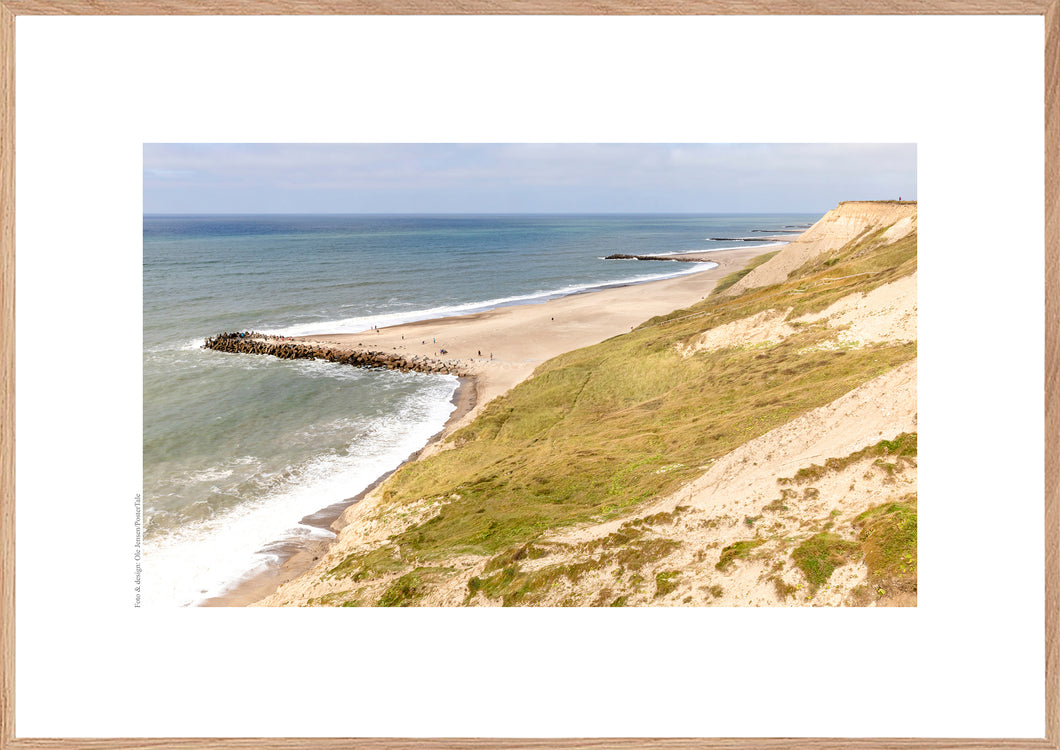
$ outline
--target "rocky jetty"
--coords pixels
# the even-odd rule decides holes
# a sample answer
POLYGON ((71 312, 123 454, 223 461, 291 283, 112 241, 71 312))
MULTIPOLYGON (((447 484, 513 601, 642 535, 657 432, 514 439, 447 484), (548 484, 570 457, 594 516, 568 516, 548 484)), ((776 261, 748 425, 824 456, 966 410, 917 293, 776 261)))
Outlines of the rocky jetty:
POLYGON ((268 355, 286 359, 319 359, 371 369, 381 369, 457 375, 461 376, 467 374, 459 361, 434 359, 424 356, 407 357, 397 353, 359 349, 350 349, 319 342, 306 341, 248 331, 240 332, 225 332, 205 340, 203 348, 224 352, 268 355))
POLYGON ((680 255, 640 255, 618 254, 613 254, 603 258, 608 260, 612 259, 631 260, 667 261, 688 262, 706 262, 703 258, 696 256, 688 257, 684 257, 680 255))
MULTIPOLYGON (((768 238, 740 237, 710 237, 709 240, 712 241, 739 242, 761 242, 766 240, 768 238)), ((783 232, 788 230, 777 230, 777 232, 783 232)), ((760 231, 758 230, 750 230, 753 231, 760 231)))

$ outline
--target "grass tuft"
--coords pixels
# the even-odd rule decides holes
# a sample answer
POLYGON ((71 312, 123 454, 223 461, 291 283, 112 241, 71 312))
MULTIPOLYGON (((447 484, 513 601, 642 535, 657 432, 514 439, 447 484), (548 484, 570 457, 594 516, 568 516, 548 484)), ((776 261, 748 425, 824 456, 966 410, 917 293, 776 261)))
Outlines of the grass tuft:
POLYGON ((386 607, 404 607, 416 605, 429 592, 429 584, 438 578, 437 574, 443 569, 420 567, 396 579, 387 589, 377 602, 377 606, 386 607))
POLYGON ((736 542, 723 548, 719 561, 715 567, 719 570, 725 571, 734 560, 747 558, 753 550, 765 543, 765 539, 753 539, 736 542))
POLYGON ((656 590, 654 598, 664 597, 673 591, 677 587, 676 578, 680 575, 679 571, 665 571, 657 573, 655 577, 656 585, 656 590))
POLYGON ((870 579, 877 587, 889 591, 915 592, 917 577, 917 495, 910 494, 895 502, 886 503, 869 509, 855 518, 854 524, 861 529, 860 540, 870 579))
POLYGON ((879 457, 874 463, 890 475, 894 474, 900 464, 913 463, 917 455, 917 433, 902 433, 891 440, 884 440, 841 458, 828 458, 824 465, 811 464, 810 466, 799 469, 793 477, 777 479, 778 484, 803 484, 819 480, 829 473, 837 472, 866 458, 879 457), (888 463, 883 460, 884 456, 896 459, 894 463, 888 463))
POLYGON ((843 539, 835 534, 825 531, 812 536, 797 547, 791 554, 796 565, 802 572, 810 585, 811 595, 822 585, 827 582, 836 568, 852 560, 860 550, 856 543, 843 539))

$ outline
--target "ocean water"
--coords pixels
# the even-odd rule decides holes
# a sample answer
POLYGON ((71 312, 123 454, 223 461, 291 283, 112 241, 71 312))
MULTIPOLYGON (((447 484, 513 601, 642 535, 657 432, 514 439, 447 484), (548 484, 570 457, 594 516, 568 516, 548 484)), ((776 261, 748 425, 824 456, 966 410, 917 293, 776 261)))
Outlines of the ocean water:
POLYGON ((219 594, 244 577, 278 560, 277 543, 301 537, 331 537, 330 532, 299 523, 304 516, 353 496, 418 450, 446 423, 458 381, 452 376, 366 371, 339 364, 222 353, 201 349, 203 338, 225 330, 253 330, 289 335, 349 332, 515 304, 526 304, 602 286, 635 283, 704 271, 704 264, 602 260, 605 255, 690 252, 768 244, 755 235, 810 225, 819 215, 461 216, 144 216, 144 605, 189 606, 219 594))

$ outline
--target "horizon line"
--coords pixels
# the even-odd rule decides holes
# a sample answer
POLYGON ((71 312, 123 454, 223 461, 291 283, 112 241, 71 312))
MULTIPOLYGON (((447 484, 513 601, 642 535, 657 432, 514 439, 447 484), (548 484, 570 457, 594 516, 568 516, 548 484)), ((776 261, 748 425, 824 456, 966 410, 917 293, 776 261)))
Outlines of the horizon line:
MULTIPOLYGON (((597 215, 694 216, 724 215, 743 214, 747 215, 766 214, 808 214, 817 213, 820 209, 813 210, 735 211, 716 211, 702 212, 680 211, 583 211, 567 212, 545 211, 512 212, 474 211, 428 212, 262 212, 256 211, 234 212, 197 212, 191 211, 169 212, 159 211, 143 212, 141 216, 469 216, 507 216, 526 215, 559 216, 597 215)), ((847 202, 878 202, 876 201, 843 201, 847 202)))

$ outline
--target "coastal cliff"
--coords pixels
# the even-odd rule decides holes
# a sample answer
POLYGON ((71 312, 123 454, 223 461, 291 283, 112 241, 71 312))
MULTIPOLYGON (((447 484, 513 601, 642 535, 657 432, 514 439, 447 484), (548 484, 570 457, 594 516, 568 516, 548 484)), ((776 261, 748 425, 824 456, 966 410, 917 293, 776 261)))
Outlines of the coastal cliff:
POLYGON ((427 456, 407 464, 345 513, 336 526, 340 537, 311 569, 260 603, 273 606, 907 606, 916 604, 917 436, 917 247, 915 202, 843 202, 790 244, 720 281, 712 295, 684 309, 650 319, 626 334, 548 360, 523 382, 478 409, 472 422, 446 436, 427 456))
POLYGON ((728 290, 729 295, 739 294, 749 289, 783 282, 789 275, 814 258, 831 253, 839 253, 849 243, 858 241, 878 232, 886 232, 882 239, 893 242, 915 233, 917 228, 917 203, 908 201, 850 201, 842 202, 784 248, 768 262, 758 267, 728 290))

